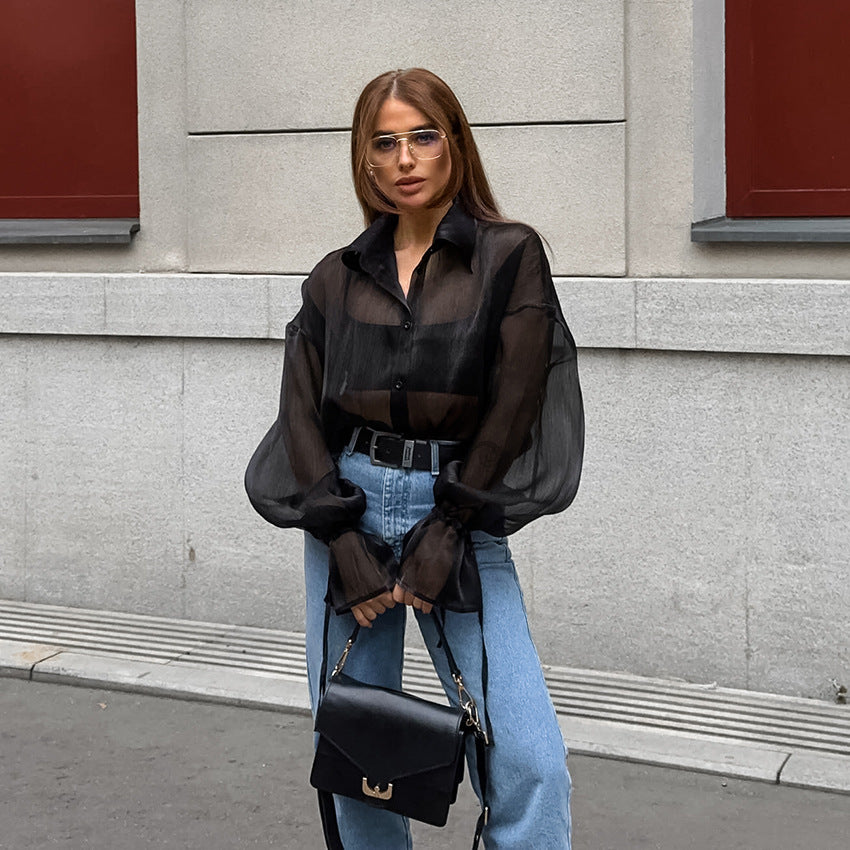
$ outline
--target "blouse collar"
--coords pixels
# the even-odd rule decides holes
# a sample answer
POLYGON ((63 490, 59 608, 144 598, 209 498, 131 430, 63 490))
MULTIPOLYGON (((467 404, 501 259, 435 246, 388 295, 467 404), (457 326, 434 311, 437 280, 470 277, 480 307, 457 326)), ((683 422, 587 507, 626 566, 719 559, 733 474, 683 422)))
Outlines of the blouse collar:
MULTIPOLYGON (((342 260, 350 269, 369 272, 379 280, 387 268, 394 268, 394 264, 388 261, 393 252, 393 236, 398 216, 391 214, 383 214, 342 252, 342 260)), ((470 268, 475 244, 476 230, 476 220, 463 209, 462 205, 457 198, 437 227, 432 245, 435 249, 442 243, 450 243, 458 248, 470 268)))

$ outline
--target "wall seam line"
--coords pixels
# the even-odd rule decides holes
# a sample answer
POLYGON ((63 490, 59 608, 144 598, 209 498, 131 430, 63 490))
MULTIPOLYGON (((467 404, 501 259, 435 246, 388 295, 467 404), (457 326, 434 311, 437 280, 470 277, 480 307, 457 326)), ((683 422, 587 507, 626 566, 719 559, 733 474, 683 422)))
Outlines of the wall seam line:
POLYGON ((624 278, 632 277, 630 263, 630 245, 631 233, 629 212, 630 208, 629 147, 628 115, 629 95, 629 77, 628 73, 629 65, 627 3, 623 0, 622 7, 622 27, 621 32, 622 46, 623 100, 622 105, 623 123, 623 231, 623 256, 624 278))
POLYGON ((639 325, 638 318, 640 281, 632 280, 632 287, 633 309, 633 325, 632 329, 633 337, 633 344, 635 349, 639 349, 639 325))
POLYGON ((28 555, 29 551, 29 514, 30 506, 29 502, 30 490, 29 485, 32 473, 31 466, 31 435, 34 429, 30 428, 31 405, 30 400, 30 352, 33 340, 27 340, 26 344, 24 362, 24 422, 26 430, 24 440, 24 448, 23 541, 24 600, 30 602, 30 580, 28 555))
POLYGON ((180 346, 181 356, 180 426, 180 478, 181 482, 180 501, 182 539, 180 549, 181 571, 181 585, 180 589, 181 609, 181 618, 187 618, 187 566, 190 562, 188 557, 189 549, 190 531, 187 526, 186 497, 187 490, 186 473, 186 415, 185 394, 186 372, 186 340, 183 339, 180 346))
POLYGON ((189 217, 190 195, 189 138, 189 116, 188 112, 189 96, 189 63, 187 34, 188 30, 186 17, 188 3, 181 3, 182 8, 180 17, 182 30, 181 34, 183 47, 183 75, 182 82, 183 100, 182 107, 184 136, 183 141, 183 157, 182 161, 183 175, 183 208, 182 212, 183 224, 183 253, 182 264, 184 272, 189 272, 192 267, 190 252, 190 228, 189 217))
MULTIPOLYGON (((328 133, 350 133, 350 126, 331 126, 324 127, 276 128, 201 130, 187 130, 187 138, 231 137, 236 136, 269 135, 308 135, 328 133)), ((507 121, 479 122, 470 124, 471 129, 508 128, 565 127, 578 126, 616 126, 625 124, 625 119, 569 119, 545 121, 507 121)))

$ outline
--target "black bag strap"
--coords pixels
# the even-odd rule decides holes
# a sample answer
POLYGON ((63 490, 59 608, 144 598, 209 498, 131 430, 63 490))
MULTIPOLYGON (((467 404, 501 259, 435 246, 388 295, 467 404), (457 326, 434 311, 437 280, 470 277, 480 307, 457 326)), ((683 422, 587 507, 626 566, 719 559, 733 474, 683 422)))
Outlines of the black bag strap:
MULTIPOLYGON (((458 687, 460 706, 475 719, 476 765, 482 802, 482 810, 477 821, 471 850, 478 850, 482 834, 489 818, 488 785, 488 754, 489 744, 492 740, 492 732, 487 711, 487 661, 483 627, 483 612, 479 610, 479 622, 482 640, 482 692, 484 704, 484 722, 482 727, 475 703, 463 684, 462 675, 451 652, 437 609, 432 609, 432 617, 437 629, 440 643, 444 649, 452 677, 458 687)), ((333 794, 326 791, 317 791, 319 811, 327 850, 345 850, 340 835, 333 794)), ((323 631, 323 653, 320 677, 320 702, 326 690, 328 659, 328 637, 331 609, 330 603, 326 603, 323 631)), ((358 623, 351 634, 332 675, 341 670, 361 628, 358 623)))
MULTIPOLYGON (((327 791, 317 791, 320 816, 326 845, 329 850, 344 850, 339 830, 333 795, 327 791)), ((326 687, 328 656, 328 636, 331 611, 330 603, 326 601, 323 631, 323 652, 319 686, 320 700, 324 695, 326 687)))
POLYGON ((484 637, 483 605, 478 614, 482 645, 482 662, 481 666, 482 694, 484 706, 484 735, 475 735, 476 747, 476 765, 482 804, 482 811, 477 820, 473 843, 472 850, 478 850, 483 831, 488 822, 490 813, 488 790, 489 756, 489 743, 493 741, 492 731, 487 707, 488 679, 488 663, 486 645, 484 637))

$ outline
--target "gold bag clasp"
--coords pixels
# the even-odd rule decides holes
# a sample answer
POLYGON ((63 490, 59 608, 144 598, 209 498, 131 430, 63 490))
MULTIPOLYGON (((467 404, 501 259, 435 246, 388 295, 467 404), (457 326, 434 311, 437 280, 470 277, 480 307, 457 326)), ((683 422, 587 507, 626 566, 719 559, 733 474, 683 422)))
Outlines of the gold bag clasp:
POLYGON ((362 792, 367 796, 381 800, 388 800, 392 798, 393 787, 392 783, 388 783, 386 789, 381 790, 380 785, 370 786, 368 782, 367 777, 363 777, 362 782, 362 792))

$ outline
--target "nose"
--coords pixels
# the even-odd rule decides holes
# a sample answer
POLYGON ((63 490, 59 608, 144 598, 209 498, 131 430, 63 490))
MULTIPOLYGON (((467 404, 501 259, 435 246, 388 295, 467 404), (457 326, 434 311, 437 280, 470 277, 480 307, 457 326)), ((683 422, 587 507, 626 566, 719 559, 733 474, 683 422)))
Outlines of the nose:
POLYGON ((407 139, 401 139, 398 146, 399 150, 398 161, 399 167, 408 167, 414 164, 414 159, 410 149, 409 143, 407 139))

